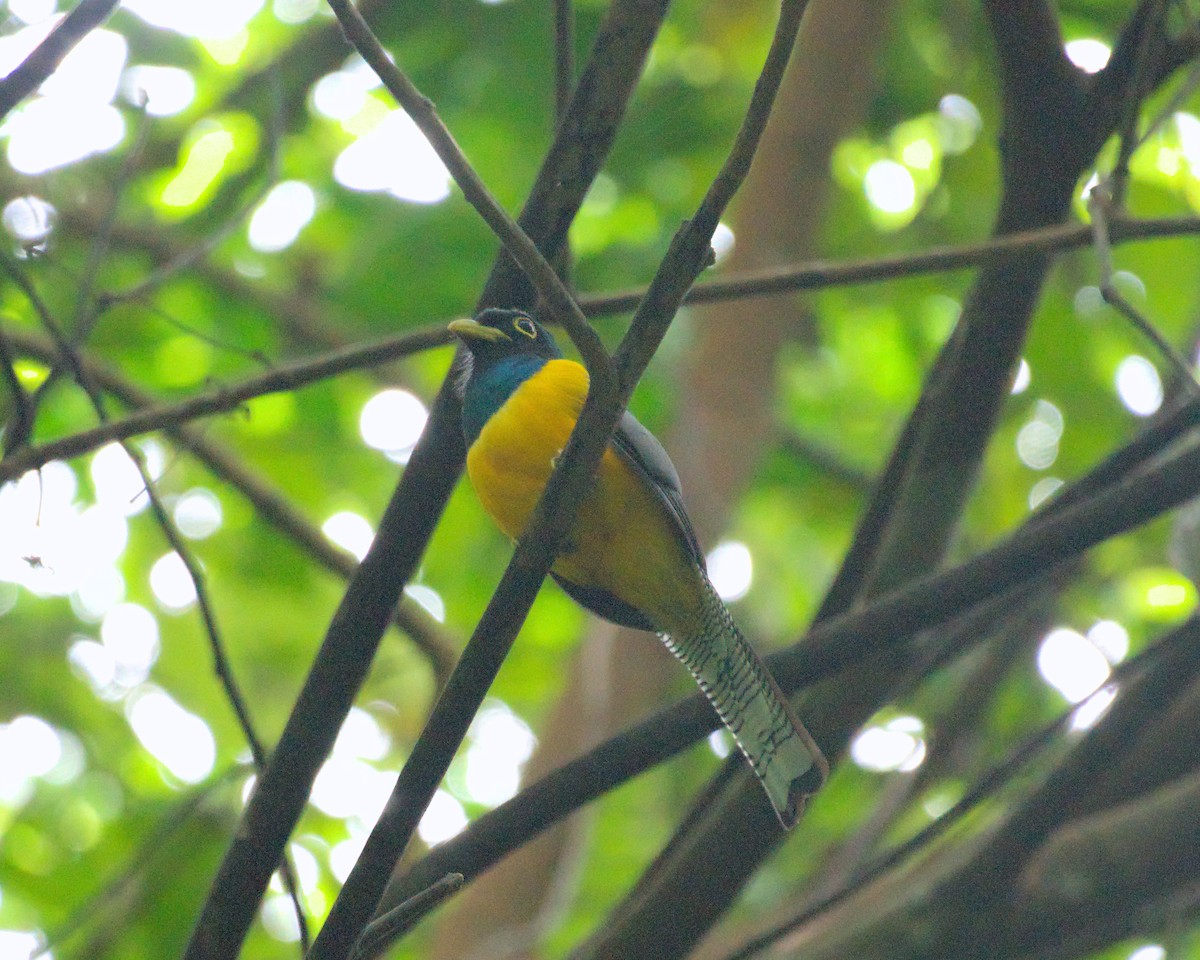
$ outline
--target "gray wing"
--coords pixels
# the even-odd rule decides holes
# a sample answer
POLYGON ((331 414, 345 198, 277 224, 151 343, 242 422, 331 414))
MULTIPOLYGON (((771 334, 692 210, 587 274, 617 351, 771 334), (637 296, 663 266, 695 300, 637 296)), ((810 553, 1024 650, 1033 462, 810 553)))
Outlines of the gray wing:
MULTIPOLYGON (((679 477, 667 454, 655 437, 630 414, 626 411, 613 438, 613 448, 655 491, 674 522, 674 531, 680 543, 701 570, 705 569, 704 556, 682 502, 679 477)), ((551 575, 576 602, 609 621, 625 626, 655 632, 660 629, 646 615, 605 590, 577 585, 551 570, 551 575)))
POLYGON ((705 569, 704 555, 684 506, 679 476, 667 453, 654 435, 627 411, 619 423, 613 439, 613 447, 624 460, 649 481, 675 522, 677 536, 701 570, 705 569))

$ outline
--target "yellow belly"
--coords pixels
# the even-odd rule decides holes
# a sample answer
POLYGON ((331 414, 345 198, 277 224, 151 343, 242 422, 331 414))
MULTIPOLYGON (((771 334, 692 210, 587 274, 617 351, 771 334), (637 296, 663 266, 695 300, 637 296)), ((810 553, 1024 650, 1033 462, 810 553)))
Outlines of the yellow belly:
MULTIPOLYGON (((593 488, 585 498, 563 551, 553 566, 554 572, 578 585, 606 590, 643 613, 664 631, 675 632, 684 627, 697 607, 698 573, 676 534, 674 520, 653 489, 610 448, 604 453, 593 488)), ((499 527, 514 540, 520 537, 582 408, 588 385, 586 369, 571 360, 553 360, 518 388, 486 424, 467 454, 467 471, 483 506, 499 527)))

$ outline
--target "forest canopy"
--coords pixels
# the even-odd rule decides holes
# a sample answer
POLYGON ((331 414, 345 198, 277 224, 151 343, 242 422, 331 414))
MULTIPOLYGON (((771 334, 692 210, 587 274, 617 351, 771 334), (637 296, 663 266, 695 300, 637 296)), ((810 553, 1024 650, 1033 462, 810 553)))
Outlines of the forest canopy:
POLYGON ((6 0, 0 27, 0 960, 88 958, 834 958, 1200 958, 1200 625, 1196 612, 1200 564, 1200 386, 1200 11, 1191 0, 752 0, 442 0, 436 3, 330 0, 6 0), (589 616, 545 576, 625 405, 671 453, 714 585, 831 762, 830 779, 784 832, 719 720, 660 642, 589 616), (589 370, 593 390, 535 523, 515 545, 493 526, 462 474, 461 361, 448 324, 492 305, 529 311, 589 370))

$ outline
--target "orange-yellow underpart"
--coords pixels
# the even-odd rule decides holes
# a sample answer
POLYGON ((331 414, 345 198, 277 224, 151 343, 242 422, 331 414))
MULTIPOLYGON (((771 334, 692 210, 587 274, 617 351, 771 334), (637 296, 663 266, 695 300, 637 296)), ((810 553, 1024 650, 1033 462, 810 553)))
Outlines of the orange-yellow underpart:
MULTIPOLYGON (((642 612, 665 633, 685 633, 694 626, 692 613, 698 609, 699 574, 675 532, 673 518, 646 481, 609 448, 601 459, 594 487, 584 501, 563 551, 553 566, 554 572, 577 584, 606 590, 642 612)), ((520 386, 485 425, 467 454, 467 473, 485 509, 507 536, 519 539, 582 408, 588 385, 587 370, 572 360, 553 359, 520 386)))

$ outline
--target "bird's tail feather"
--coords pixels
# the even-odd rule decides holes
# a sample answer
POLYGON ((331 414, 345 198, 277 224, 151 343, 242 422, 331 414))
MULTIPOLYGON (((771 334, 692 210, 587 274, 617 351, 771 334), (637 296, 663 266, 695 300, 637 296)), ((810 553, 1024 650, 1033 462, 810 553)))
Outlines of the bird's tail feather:
POLYGON ((801 800, 821 787, 828 769, 825 758, 791 708, 771 674, 738 629, 725 606, 705 576, 703 614, 700 629, 676 636, 663 635, 664 642, 680 661, 686 665, 747 758, 784 827, 790 828, 797 820, 801 800))

